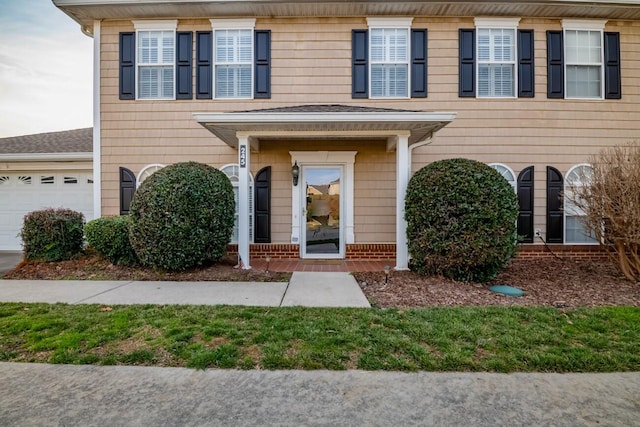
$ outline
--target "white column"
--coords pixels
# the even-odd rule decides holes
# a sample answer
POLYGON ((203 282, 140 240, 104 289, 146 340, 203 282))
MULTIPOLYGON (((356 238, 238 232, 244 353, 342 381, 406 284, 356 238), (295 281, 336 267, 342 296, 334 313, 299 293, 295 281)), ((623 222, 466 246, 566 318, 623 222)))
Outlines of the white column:
POLYGON ((249 210, 250 172, 250 151, 249 136, 238 134, 238 153, 239 175, 239 187, 238 210, 239 214, 238 221, 238 251, 243 269, 250 269, 250 251, 249 247, 250 243, 249 228, 250 214, 249 210))
POLYGON ((411 168, 411 164, 409 163, 408 134, 401 134, 397 136, 396 153, 396 249, 396 270, 408 270, 408 260, 409 256, 406 232, 407 224, 404 218, 404 207, 406 191, 410 176, 411 168))
POLYGON ((101 103, 100 91, 101 73, 101 65, 100 61, 101 57, 101 21, 94 19, 93 32, 94 45, 93 48, 93 146, 93 218, 87 218, 87 222, 92 219, 101 217, 101 123, 100 119, 101 103))

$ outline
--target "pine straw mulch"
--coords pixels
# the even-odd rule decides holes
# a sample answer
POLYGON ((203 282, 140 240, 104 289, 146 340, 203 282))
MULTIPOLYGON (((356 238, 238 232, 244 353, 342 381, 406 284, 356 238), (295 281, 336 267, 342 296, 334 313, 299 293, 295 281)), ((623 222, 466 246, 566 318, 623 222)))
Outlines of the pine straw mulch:
MULTIPOLYGON (((562 308, 605 306, 640 306, 640 283, 633 283, 625 279, 610 260, 541 259, 531 260, 515 259, 493 282, 485 284, 459 282, 441 277, 423 277, 411 272, 392 271, 386 286, 383 272, 358 272, 353 274, 373 306, 403 308, 433 306, 482 306, 495 305, 550 306, 562 308), (505 284, 523 289, 525 296, 516 298, 501 295, 488 291, 489 287, 496 284, 505 284)), ((5 274, 4 279, 27 279, 46 280, 69 279, 106 280, 214 281, 288 281, 292 273, 272 272, 257 269, 243 270, 234 268, 235 258, 226 257, 215 264, 179 272, 169 272, 143 268, 115 266, 94 254, 88 254, 75 260, 50 263, 23 262, 14 270, 5 274)))

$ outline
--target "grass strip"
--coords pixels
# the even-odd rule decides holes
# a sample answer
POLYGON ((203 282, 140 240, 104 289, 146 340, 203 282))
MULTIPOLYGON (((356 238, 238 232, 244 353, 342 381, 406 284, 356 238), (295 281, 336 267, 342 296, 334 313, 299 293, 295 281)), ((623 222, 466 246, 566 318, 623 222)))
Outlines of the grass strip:
POLYGON ((413 371, 572 372, 640 371, 640 307, 618 307, 560 310, 552 308, 490 307, 428 308, 407 310, 238 307, 234 306, 186 306, 152 305, 122 306, 4 303, 0 305, 0 361, 114 365, 181 366, 196 368, 277 369, 349 369, 413 371))

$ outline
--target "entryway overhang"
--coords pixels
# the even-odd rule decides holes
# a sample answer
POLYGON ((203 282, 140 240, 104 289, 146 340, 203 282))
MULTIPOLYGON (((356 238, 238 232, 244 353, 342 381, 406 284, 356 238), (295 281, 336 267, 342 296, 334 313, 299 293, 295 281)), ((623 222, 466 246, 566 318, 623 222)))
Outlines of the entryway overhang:
POLYGON ((250 268, 249 249, 249 176, 251 150, 260 151, 260 139, 362 139, 367 141, 384 139, 387 143, 387 151, 396 151, 396 269, 403 270, 408 268, 408 251, 404 213, 404 201, 411 170, 411 150, 431 139, 435 133, 454 120, 457 113, 391 109, 340 105, 305 105, 288 107, 246 111, 193 113, 193 118, 225 143, 238 150, 239 176, 239 225, 238 251, 243 268, 250 268))

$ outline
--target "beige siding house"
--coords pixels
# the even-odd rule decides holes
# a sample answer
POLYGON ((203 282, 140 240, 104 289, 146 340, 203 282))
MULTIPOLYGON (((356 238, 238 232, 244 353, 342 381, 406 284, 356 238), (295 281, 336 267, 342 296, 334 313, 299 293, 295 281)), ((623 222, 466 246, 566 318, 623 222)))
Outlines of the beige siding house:
POLYGON ((485 162, 499 170, 518 192, 521 208, 518 226, 525 252, 536 253, 546 242, 575 251, 591 248, 595 242, 582 230, 579 213, 560 198, 565 184, 585 175, 590 157, 604 147, 633 141, 640 133, 640 0, 594 1, 567 0, 442 2, 429 0, 398 2, 368 1, 224 1, 53 0, 95 40, 95 113, 94 130, 95 214, 104 215, 126 214, 135 186, 155 170, 171 163, 196 160, 226 171, 237 191, 237 227, 233 237, 246 268, 256 256, 316 258, 396 258, 396 269, 407 269, 408 257, 403 216, 404 192, 411 173, 432 161, 460 156, 485 162), (309 189, 332 185, 339 192, 323 199, 309 196, 309 189))

